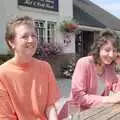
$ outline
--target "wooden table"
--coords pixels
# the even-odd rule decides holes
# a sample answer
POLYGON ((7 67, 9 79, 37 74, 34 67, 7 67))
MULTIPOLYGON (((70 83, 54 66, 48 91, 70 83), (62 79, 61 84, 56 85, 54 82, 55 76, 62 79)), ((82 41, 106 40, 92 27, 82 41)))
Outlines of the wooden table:
POLYGON ((113 105, 108 105, 101 107, 97 108, 93 108, 80 112, 80 120, 120 120, 120 104, 115 104, 113 105))

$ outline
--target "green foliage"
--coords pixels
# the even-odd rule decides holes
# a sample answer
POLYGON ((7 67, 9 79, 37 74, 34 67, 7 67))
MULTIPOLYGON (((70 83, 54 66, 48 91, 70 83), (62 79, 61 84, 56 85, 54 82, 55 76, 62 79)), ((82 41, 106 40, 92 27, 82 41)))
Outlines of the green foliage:
POLYGON ((61 77, 67 78, 71 78, 74 71, 76 62, 75 63, 75 58, 71 58, 73 59, 71 61, 67 61, 62 64, 61 67, 61 77))
POLYGON ((115 69, 116 72, 119 73, 120 73, 120 64, 116 64, 115 69))
POLYGON ((9 52, 6 54, 1 54, 0 57, 0 64, 1 64, 13 57, 13 54, 9 52))
POLYGON ((66 20, 62 21, 62 23, 60 24, 60 28, 61 32, 74 32, 77 27, 78 29, 78 26, 74 21, 70 20, 66 20))
POLYGON ((52 43, 46 43, 44 42, 43 44, 39 44, 35 54, 34 56, 40 58, 47 58, 51 56, 60 55, 62 52, 62 46, 59 44, 54 42, 52 43))

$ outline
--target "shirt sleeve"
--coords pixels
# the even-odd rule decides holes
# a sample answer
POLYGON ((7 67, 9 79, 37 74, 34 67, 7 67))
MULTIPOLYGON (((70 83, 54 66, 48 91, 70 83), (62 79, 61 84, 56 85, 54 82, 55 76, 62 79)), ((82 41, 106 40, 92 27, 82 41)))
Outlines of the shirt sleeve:
POLYGON ((110 89, 114 92, 120 92, 120 75, 116 75, 114 78, 113 84, 112 85, 112 89, 110 89))
POLYGON ((79 102, 82 107, 87 108, 101 104, 102 100, 102 96, 99 95, 89 94, 88 95, 87 88, 88 83, 87 83, 88 81, 90 85, 90 81, 89 80, 91 76, 88 72, 89 69, 91 69, 87 66, 89 66, 87 62, 86 64, 87 61, 84 61, 82 58, 82 60, 80 59, 77 63, 73 74, 72 81, 72 98, 75 102, 79 102))
POLYGON ((17 120, 17 118, 14 110, 9 96, 4 86, 0 80, 0 120, 17 120))
POLYGON ((57 85, 55 77, 52 70, 51 66, 48 64, 48 68, 47 66, 48 70, 48 96, 47 107, 55 103, 60 97, 60 92, 57 85))

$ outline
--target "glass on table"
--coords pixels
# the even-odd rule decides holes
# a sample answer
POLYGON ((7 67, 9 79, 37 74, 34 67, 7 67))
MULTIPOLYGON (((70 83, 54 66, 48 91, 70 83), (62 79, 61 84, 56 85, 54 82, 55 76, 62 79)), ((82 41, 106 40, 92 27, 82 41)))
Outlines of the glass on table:
POLYGON ((80 103, 78 102, 72 102, 74 101, 68 103, 68 116, 67 120, 80 120, 80 103))

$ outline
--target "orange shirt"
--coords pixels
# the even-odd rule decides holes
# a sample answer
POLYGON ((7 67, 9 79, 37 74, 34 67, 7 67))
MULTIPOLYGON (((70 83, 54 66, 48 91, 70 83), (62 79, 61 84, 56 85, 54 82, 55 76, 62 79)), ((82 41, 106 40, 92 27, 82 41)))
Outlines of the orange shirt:
POLYGON ((38 60, 33 58, 33 60, 28 64, 18 65, 20 64, 15 64, 13 60, 12 59, 0 66, 0 120, 3 118, 4 118, 4 120, 43 120, 42 117, 45 117, 45 111, 48 106, 55 103, 58 98, 60 97, 58 88, 56 83, 55 78, 52 72, 50 65, 46 62, 38 60))

